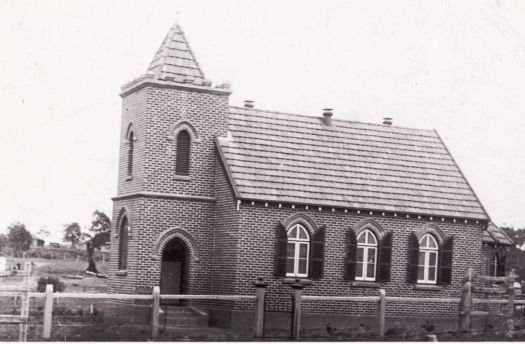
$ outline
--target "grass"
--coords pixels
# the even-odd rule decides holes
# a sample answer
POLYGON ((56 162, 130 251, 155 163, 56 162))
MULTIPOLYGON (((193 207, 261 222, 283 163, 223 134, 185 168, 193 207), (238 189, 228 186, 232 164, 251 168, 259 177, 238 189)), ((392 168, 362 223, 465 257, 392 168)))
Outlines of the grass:
MULTIPOLYGON (((12 260, 14 264, 19 263, 23 266, 24 262, 28 261, 32 263, 33 272, 28 281, 30 290, 35 291, 37 286, 37 282, 40 277, 58 277, 66 286, 65 292, 106 292, 107 280, 83 273, 87 267, 87 261, 72 259, 73 260, 64 259, 55 260, 40 258, 17 258, 12 260), (83 279, 70 279, 63 277, 67 275, 70 276, 78 276, 83 279)), ((12 277, 3 277, 0 281, 0 285, 16 285, 21 283, 22 279, 17 276, 12 277)), ((107 270, 107 263, 97 262, 97 269, 104 274, 107 270)))

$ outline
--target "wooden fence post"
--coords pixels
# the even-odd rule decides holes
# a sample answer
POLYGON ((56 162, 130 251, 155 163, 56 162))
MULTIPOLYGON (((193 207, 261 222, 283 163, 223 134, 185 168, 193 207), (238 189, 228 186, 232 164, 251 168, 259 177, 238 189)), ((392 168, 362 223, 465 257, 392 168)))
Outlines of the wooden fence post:
POLYGON ((21 298, 21 317, 22 317, 26 318, 24 322, 19 324, 19 341, 26 342, 27 340, 28 329, 29 307, 29 290, 26 286, 21 298))
POLYGON ((25 262, 24 265, 24 271, 27 275, 31 275, 32 273, 32 266, 31 262, 25 262))
POLYGON ((474 274, 474 269, 469 267, 463 281, 464 282, 460 301, 459 305, 458 332, 468 331, 470 334, 471 326, 471 315, 473 304, 472 285, 474 274))
POLYGON ((386 300, 386 293, 384 289, 379 290, 380 294, 380 298, 378 308, 379 306, 379 319, 378 336, 383 337, 385 333, 385 320, 386 300))
POLYGON ((293 290, 292 299, 292 308, 291 331, 291 340, 300 340, 301 305, 301 301, 302 291, 305 286, 298 281, 300 280, 296 280, 296 283, 292 284, 291 286, 293 290))
POLYGON ((151 325, 151 335, 152 339, 156 339, 158 337, 159 331, 159 322, 160 300, 160 287, 156 285, 153 289, 153 304, 152 308, 151 325))
POLYGON ((50 339, 51 337, 52 320, 53 300, 53 284, 47 284, 45 293, 46 293, 45 300, 44 317, 43 324, 43 328, 42 339, 50 339))
POLYGON ((514 312, 514 307, 515 291, 514 287, 515 277, 515 272, 512 268, 507 278, 507 288, 508 300, 507 319, 506 324, 507 322, 507 332, 505 336, 507 338, 512 338, 514 333, 514 318, 513 320, 514 312))
POLYGON ((256 301, 254 318, 255 326, 254 324, 255 336, 257 338, 264 338, 264 322, 265 312, 264 308, 265 304, 265 298, 266 288, 268 283, 263 281, 263 278, 259 278, 258 281, 253 282, 256 289, 256 301))

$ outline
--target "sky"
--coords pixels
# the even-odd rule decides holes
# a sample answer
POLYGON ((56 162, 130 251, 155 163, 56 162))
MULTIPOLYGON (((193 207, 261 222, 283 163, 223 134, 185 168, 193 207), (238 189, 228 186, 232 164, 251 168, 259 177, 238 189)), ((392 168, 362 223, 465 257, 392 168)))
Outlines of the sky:
POLYGON ((65 223, 79 222, 82 228, 88 227, 95 208, 111 215, 111 197, 116 196, 121 102, 119 91, 122 85, 144 73, 167 32, 176 20, 181 24, 205 75, 217 84, 228 81, 232 84, 231 105, 242 105, 244 99, 254 100, 256 108, 319 116, 324 107, 334 108, 334 118, 380 123, 383 117, 394 117, 394 125, 437 130, 494 222, 499 225, 525 227, 525 4, 523 0, 406 1, 196 1, 154 0, 148 1, 0 0, 0 234, 14 221, 21 221, 33 233, 44 227, 53 232, 52 239, 59 241, 65 223))

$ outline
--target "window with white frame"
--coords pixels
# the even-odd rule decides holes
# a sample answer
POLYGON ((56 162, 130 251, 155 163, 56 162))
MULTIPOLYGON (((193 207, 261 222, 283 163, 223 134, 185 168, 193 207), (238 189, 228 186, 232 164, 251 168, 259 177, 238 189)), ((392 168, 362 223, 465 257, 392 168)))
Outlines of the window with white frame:
POLYGON ((437 284, 438 256, 438 245, 436 240, 431 234, 426 234, 420 238, 419 243, 418 271, 418 278, 417 283, 433 284, 437 284))
POLYGON ((360 233, 357 237, 356 273, 355 278, 356 280, 371 281, 375 281, 376 277, 377 246, 378 246, 376 237, 370 230, 366 229, 360 233))
POLYGON ((498 268, 500 264, 499 257, 498 253, 494 253, 492 263, 491 261, 490 270, 490 275, 496 277, 498 276, 499 269, 498 268))
POLYGON ((309 261, 308 261, 310 246, 310 238, 306 229, 301 224, 296 224, 289 229, 287 233, 288 240, 287 241, 286 276, 293 277, 308 277, 308 269, 309 261))

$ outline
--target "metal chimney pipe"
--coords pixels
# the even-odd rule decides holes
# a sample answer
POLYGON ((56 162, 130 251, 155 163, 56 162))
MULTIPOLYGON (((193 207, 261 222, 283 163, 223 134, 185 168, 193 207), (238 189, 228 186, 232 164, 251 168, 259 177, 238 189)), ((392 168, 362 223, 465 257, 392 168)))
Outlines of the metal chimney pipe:
POLYGON ((323 123, 327 126, 331 126, 332 124, 333 109, 329 108, 325 108, 324 110, 323 108, 323 123))

